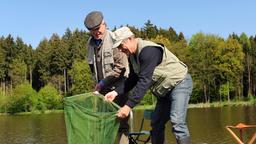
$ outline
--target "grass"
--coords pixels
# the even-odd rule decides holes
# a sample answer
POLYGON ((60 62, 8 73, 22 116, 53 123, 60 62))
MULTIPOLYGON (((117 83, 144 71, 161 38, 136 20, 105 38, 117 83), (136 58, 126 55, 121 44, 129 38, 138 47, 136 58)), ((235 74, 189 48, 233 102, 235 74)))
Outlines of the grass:
POLYGON ((226 101, 224 102, 218 102, 206 103, 190 104, 189 103, 189 108, 202 108, 217 107, 232 106, 250 106, 255 105, 255 102, 251 101, 232 101, 228 102, 226 101))
POLYGON ((149 109, 154 109, 155 107, 155 105, 139 105, 135 107, 134 106, 134 110, 138 110, 149 109))
MULTIPOLYGON (((63 113, 63 110, 47 110, 43 111, 39 111, 27 112, 22 112, 13 114, 14 115, 23 115, 38 114, 43 114, 58 113, 63 113)), ((5 113, 0 113, 0 115, 11 115, 11 114, 5 113)))

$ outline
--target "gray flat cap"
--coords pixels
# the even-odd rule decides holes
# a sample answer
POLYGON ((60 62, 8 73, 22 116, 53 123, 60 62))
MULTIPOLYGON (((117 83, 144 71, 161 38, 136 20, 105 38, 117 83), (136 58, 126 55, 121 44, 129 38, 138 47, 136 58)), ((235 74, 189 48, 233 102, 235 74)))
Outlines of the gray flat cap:
POLYGON ((99 11, 93 11, 89 13, 86 17, 84 21, 84 23, 85 27, 89 30, 93 30, 91 29, 98 27, 101 23, 103 19, 103 14, 99 11))

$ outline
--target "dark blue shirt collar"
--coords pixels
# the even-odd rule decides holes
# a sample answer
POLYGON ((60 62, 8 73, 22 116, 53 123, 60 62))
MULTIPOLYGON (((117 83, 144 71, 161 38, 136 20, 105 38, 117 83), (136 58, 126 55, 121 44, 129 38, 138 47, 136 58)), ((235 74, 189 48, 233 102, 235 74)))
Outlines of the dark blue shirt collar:
POLYGON ((94 42, 96 46, 100 46, 102 42, 102 39, 94 39, 93 37, 93 42, 94 42))

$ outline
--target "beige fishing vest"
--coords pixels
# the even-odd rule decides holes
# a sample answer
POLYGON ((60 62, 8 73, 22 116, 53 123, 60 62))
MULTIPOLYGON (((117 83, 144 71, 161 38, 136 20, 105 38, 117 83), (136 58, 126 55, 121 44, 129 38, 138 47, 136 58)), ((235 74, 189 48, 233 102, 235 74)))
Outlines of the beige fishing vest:
MULTIPOLYGON (((113 35, 111 31, 107 30, 105 34, 104 39, 103 38, 101 49, 102 49, 101 53, 102 63, 102 70, 103 78, 104 78, 110 75, 112 69, 114 65, 113 51, 112 47, 113 45, 113 41, 112 37, 113 35)), ((96 58, 94 49, 94 45, 92 43, 92 39, 90 36, 90 39, 88 41, 88 62, 89 64, 93 64, 94 68, 94 73, 95 81, 98 82, 98 77, 96 63, 96 58)))
POLYGON ((130 58, 134 71, 138 74, 140 70, 139 62, 140 64, 138 57, 143 48, 149 46, 153 46, 161 48, 163 50, 163 54, 162 61, 155 69, 152 78, 153 83, 150 88, 153 94, 157 96, 163 97, 164 96, 174 87, 178 84, 184 79, 186 75, 188 70, 186 65, 177 58, 174 54, 170 52, 167 48, 157 44, 150 41, 143 40, 139 38, 138 41, 138 48, 136 52, 137 59, 138 61, 135 61, 131 56, 130 58))

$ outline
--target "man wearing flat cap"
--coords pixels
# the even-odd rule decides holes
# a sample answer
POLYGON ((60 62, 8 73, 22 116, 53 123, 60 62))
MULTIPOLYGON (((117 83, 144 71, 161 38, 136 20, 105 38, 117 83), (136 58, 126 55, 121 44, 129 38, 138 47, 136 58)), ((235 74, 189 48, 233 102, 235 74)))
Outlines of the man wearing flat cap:
MULTIPOLYGON (((104 20, 103 15, 100 11, 91 11, 86 17, 84 21, 84 25, 89 31, 91 36, 88 40, 87 46, 88 50, 88 62, 96 84, 95 86, 95 90, 104 95, 108 92, 112 91, 121 83, 123 83, 128 76, 129 72, 129 68, 127 55, 116 48, 113 48, 113 36, 114 38, 113 32, 109 31, 104 20)), ((128 118, 120 119, 120 125, 118 133, 118 140, 119 144, 129 144, 128 136, 129 128, 128 122, 128 118)), ((119 96, 115 101, 119 106, 123 106, 126 102, 128 97, 124 94, 119 96)))

